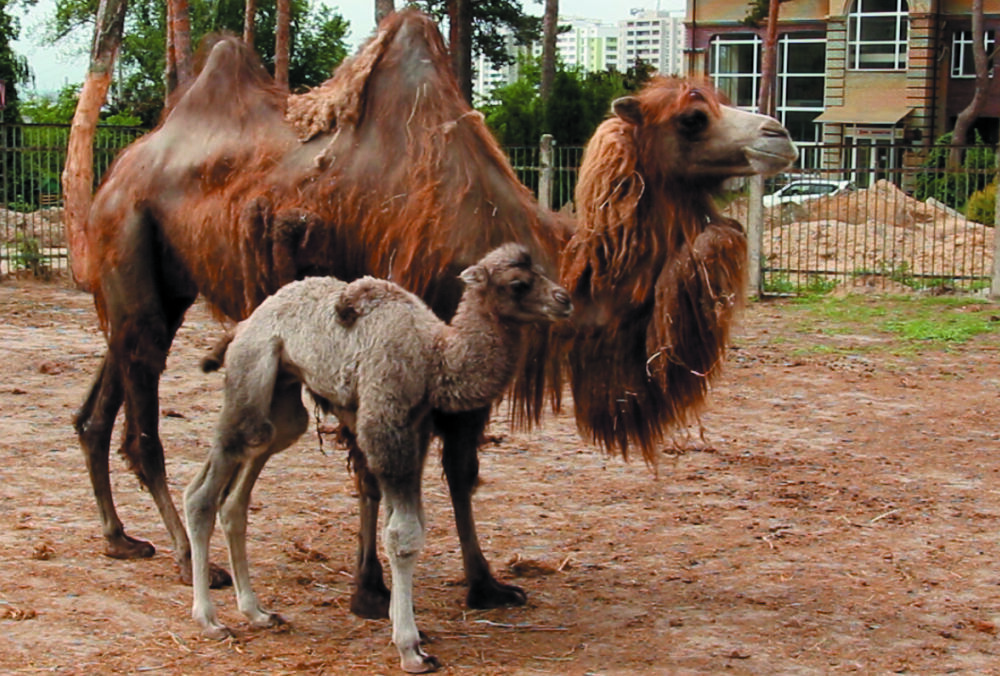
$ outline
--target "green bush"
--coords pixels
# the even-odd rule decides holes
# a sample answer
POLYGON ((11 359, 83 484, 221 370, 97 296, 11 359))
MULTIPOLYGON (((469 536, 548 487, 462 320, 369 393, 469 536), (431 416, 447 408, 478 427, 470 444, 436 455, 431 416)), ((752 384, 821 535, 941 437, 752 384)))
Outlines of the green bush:
POLYGON ((993 182, 980 190, 971 195, 966 206, 965 216, 973 221, 987 225, 995 225, 995 211, 997 183, 993 182))
POLYGON ((977 131, 975 135, 975 144, 966 148, 963 156, 962 165, 958 171, 947 171, 947 163, 950 152, 951 132, 941 136, 928 154, 922 165, 923 171, 918 172, 915 177, 914 198, 924 201, 932 197, 952 208, 963 212, 971 194, 986 187, 994 172, 995 156, 992 147, 986 145, 977 131))

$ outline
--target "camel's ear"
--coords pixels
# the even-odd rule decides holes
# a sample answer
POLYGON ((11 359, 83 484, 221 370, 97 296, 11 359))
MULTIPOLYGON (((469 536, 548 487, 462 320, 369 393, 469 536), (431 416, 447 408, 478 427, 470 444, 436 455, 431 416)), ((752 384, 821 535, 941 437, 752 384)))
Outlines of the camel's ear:
POLYGON ((615 99, 612 103, 612 109, 615 115, 625 121, 637 126, 642 125, 642 116, 638 99, 633 96, 628 96, 615 99))
POLYGON ((465 269, 459 276, 465 284, 472 287, 477 286, 481 286, 487 283, 488 279, 488 274, 486 270, 483 266, 476 264, 465 269))

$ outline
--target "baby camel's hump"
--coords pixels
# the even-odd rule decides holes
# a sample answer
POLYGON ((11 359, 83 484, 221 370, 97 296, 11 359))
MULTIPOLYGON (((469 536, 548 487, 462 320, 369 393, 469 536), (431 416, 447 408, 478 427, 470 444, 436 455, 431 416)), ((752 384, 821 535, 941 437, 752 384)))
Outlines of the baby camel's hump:
POLYGON ((273 335, 282 341, 282 370, 292 373, 310 390, 337 408, 355 409, 366 399, 391 400, 409 408, 424 400, 435 340, 443 324, 417 296, 386 280, 365 277, 348 284, 333 277, 315 277, 286 285, 258 308, 273 335))

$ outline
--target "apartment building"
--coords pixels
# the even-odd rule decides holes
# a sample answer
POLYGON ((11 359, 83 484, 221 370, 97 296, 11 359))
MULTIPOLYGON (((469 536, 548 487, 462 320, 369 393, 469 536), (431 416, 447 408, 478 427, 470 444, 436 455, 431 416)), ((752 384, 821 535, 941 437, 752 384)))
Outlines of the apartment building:
POLYGON ((625 70, 639 60, 651 64, 659 74, 682 74, 684 70, 684 60, 685 30, 684 17, 680 14, 649 10, 633 10, 630 17, 618 22, 619 37, 618 41, 619 49, 618 60, 621 65, 620 70, 625 70))
MULTIPOLYGON (((872 164, 900 166, 901 158, 885 157, 878 148, 900 139, 926 145, 953 127, 955 118, 973 96, 974 72, 971 55, 971 0, 794 0, 781 4, 777 51, 777 114, 797 141, 869 145, 872 164)), ((688 0, 686 18, 688 37, 686 56, 688 74, 710 77, 738 106, 756 108, 765 28, 749 28, 742 21, 747 11, 746 0, 688 0)), ((995 143, 1000 135, 1000 95, 992 95, 976 127, 988 142, 995 143)), ((1000 24, 1000 0, 984 0, 988 46, 993 47, 1000 24)))
MULTIPOLYGON (((683 14, 648 10, 633 10, 627 18, 614 22, 573 16, 560 17, 559 26, 569 28, 557 36, 557 51, 563 63, 571 67, 580 67, 589 72, 603 71, 612 68, 624 72, 638 60, 651 64, 657 72, 664 74, 680 74, 684 73, 685 23, 683 14)), ((477 101, 487 101, 494 87, 510 83, 518 78, 517 64, 497 68, 480 56, 475 65, 474 93, 477 101)), ((507 52, 515 56, 526 54, 540 56, 541 46, 538 42, 528 47, 517 47, 508 36, 507 52)))

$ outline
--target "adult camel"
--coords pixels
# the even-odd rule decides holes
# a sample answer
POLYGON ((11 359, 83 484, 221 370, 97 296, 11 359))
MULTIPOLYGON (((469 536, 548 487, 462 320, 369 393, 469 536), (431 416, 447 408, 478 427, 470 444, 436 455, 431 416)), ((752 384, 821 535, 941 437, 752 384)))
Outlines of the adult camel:
MULTIPOLYGON (((92 291, 108 348, 89 393, 75 418, 110 557, 152 557, 154 546, 127 534, 115 508, 109 477, 109 449, 116 416, 124 405, 122 453, 156 503, 170 535, 182 579, 190 580, 190 545, 168 489, 158 425, 158 384, 173 337, 199 293, 222 318, 243 319, 270 294, 292 280, 329 273, 347 281, 366 274, 391 279, 422 297, 440 317, 450 319, 460 296, 459 272, 505 241, 521 242, 550 274, 559 273, 578 310, 570 329, 536 333, 511 395, 525 421, 537 418, 547 393, 558 400, 564 371, 569 371, 581 431, 606 449, 624 454, 637 448, 652 462, 663 434, 700 408, 723 353, 733 312, 744 292, 745 238, 738 223, 720 216, 712 197, 726 178, 779 171, 795 159, 797 150, 775 120, 724 106, 711 88, 675 79, 657 79, 638 96, 621 99, 588 146, 580 174, 575 225, 540 207, 518 180, 482 119, 460 96, 439 31, 428 17, 408 9, 384 19, 377 34, 327 82, 306 94, 289 97, 277 88, 252 52, 235 38, 220 39, 210 51, 198 76, 170 107, 159 127, 124 150, 96 193, 85 230, 68 232, 77 278, 92 291)), ((477 450, 490 410, 459 414, 434 413, 468 582, 467 604, 479 608, 526 602, 523 590, 496 580, 478 544, 471 500, 478 476, 477 450)), ((389 596, 376 553, 377 485, 356 448, 351 454, 360 496, 361 524, 352 611, 365 617, 386 616, 389 596)), ((214 568, 213 584, 225 584, 227 573, 214 568)))

